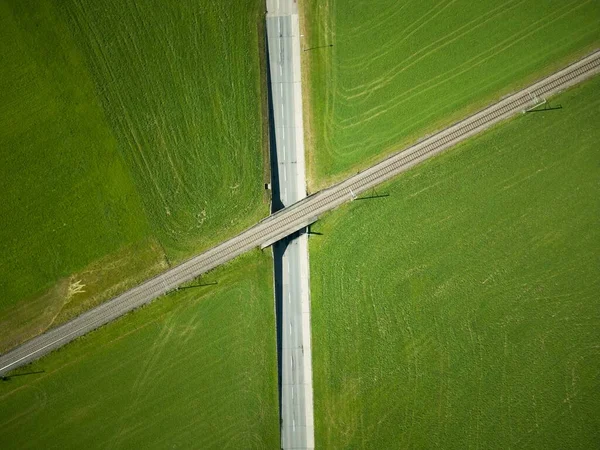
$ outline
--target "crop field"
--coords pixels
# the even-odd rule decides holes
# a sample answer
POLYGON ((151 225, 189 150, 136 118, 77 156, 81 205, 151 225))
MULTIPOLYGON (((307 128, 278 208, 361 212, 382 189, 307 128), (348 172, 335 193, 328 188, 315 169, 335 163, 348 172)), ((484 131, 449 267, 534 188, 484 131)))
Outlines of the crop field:
POLYGON ((429 161, 376 190, 379 198, 354 202, 330 214, 312 227, 317 234, 310 239, 316 443, 321 448, 483 448, 590 449, 600 443, 600 284, 599 261, 600 247, 600 146, 600 77, 555 97, 550 103, 559 110, 523 115, 429 161))
POLYGON ((268 202, 263 190, 265 150, 261 59, 264 4, 258 0, 234 5, 210 1, 146 2, 104 0, 91 2, 39 0, 33 4, 12 0, 0 2, 0 170, 0 247, 4 250, 0 266, 0 352, 58 323, 171 265, 232 235, 269 213, 268 202))
POLYGON ((272 282, 272 259, 266 254, 257 251, 246 255, 200 279, 205 286, 181 290, 86 336, 34 363, 17 371, 20 375, 0 382, 0 449, 47 448, 201 448, 205 449, 278 448, 279 437, 276 350, 272 282))
POLYGON ((307 137, 310 187, 313 191, 374 162, 430 132, 442 128, 500 97, 545 75, 600 46, 600 3, 594 0, 518 0, 498 1, 440 0, 358 2, 347 0, 308 0, 304 5, 303 15, 304 41, 303 63, 307 83, 305 121, 309 129, 307 137))

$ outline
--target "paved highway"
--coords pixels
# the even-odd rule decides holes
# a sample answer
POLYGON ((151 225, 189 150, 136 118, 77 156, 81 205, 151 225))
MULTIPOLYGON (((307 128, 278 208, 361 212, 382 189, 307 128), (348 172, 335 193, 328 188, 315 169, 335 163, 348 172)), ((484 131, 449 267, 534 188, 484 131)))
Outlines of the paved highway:
POLYGON ((304 154, 304 139, 302 117, 302 105, 300 59, 299 25, 297 9, 293 7, 293 0, 268 0, 267 5, 267 11, 266 22, 271 82, 272 102, 272 110, 275 128, 278 175, 280 186, 280 200, 284 206, 289 206, 306 197, 305 167, 304 154), (273 7, 271 3, 281 5, 273 7))
POLYGON ((286 245, 281 270, 283 280, 281 304, 281 348, 279 365, 281 378, 281 449, 314 449, 314 423, 312 377, 312 361, 311 342, 308 243, 307 234, 301 234, 290 241, 277 243, 277 246, 286 245))
POLYGON ((591 55, 447 128, 365 170, 331 187, 301 200, 273 214, 240 234, 185 262, 153 278, 61 326, 39 336, 0 356, 0 374, 36 359, 78 337, 176 288, 181 285, 253 248, 275 242, 305 227, 311 220, 360 194, 429 158, 484 130, 537 104, 541 98, 545 98, 600 73, 600 52, 596 51, 591 55))
MULTIPOLYGON (((273 262, 281 268, 275 291, 280 307, 279 312, 280 340, 279 365, 281 384, 280 389, 281 449, 314 449, 314 435, 310 314, 310 297, 307 235, 302 232, 275 244, 273 262)), ((277 176, 273 176, 273 188, 274 205, 286 207, 306 198, 300 58, 300 37, 297 5, 294 0, 267 0, 266 22, 271 86, 272 112, 275 131, 276 163, 277 176)))

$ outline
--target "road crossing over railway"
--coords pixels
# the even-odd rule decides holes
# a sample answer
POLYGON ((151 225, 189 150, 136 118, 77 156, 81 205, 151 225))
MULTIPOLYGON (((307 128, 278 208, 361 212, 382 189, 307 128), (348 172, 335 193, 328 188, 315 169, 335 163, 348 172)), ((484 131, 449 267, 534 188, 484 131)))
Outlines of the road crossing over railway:
POLYGON ((600 73, 600 51, 597 51, 544 79, 499 101, 406 149, 339 183, 303 199, 271 215, 238 235, 131 289, 66 323, 30 340, 0 356, 0 375, 32 361, 92 330, 97 328, 175 289, 179 286, 254 248, 297 231, 305 226, 307 221, 333 209, 363 192, 376 186, 482 131, 530 108, 539 101, 600 73))

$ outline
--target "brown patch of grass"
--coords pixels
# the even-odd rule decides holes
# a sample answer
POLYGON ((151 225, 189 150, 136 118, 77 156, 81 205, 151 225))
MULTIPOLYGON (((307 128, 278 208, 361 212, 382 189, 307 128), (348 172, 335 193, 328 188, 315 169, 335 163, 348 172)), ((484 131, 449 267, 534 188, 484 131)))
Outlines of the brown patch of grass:
POLYGON ((134 286, 144 280, 166 269, 167 265, 160 245, 153 240, 126 246, 117 252, 100 259, 68 278, 62 279, 49 289, 17 304, 0 315, 0 329, 5 330, 0 336, 0 352, 4 352, 52 328, 62 324, 90 309, 134 286), (69 289, 74 286, 84 286, 83 289, 69 289))
POLYGON ((52 325, 58 325, 64 323, 86 311, 134 286, 144 280, 168 268, 167 264, 160 246, 157 242, 152 240, 144 245, 134 245, 126 247, 116 253, 103 258, 95 262, 82 271, 75 274, 71 277, 72 281, 80 280, 85 286, 85 292, 73 295, 60 311, 52 325))

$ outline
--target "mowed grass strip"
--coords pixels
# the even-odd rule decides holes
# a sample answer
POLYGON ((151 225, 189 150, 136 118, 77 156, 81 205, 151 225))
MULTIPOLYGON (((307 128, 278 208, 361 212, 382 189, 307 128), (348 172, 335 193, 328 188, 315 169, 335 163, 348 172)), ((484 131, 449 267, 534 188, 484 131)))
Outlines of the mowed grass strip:
POLYGON ((41 448, 201 448, 206 449, 277 448, 279 439, 276 350, 272 282, 272 259, 256 250, 190 285, 208 285, 182 290, 96 331, 31 365, 17 370, 17 374, 45 371, 41 373, 13 377, 0 383, 0 447, 4 449, 41 448))
POLYGON ((311 1, 304 5, 304 42, 303 62, 308 82, 309 161, 311 189, 317 189, 377 160, 426 134, 443 127, 507 93, 557 69, 600 45, 600 3, 592 0, 514 0, 499 2, 489 0, 474 2, 465 0, 449 1, 432 0, 399 2, 392 0, 373 2, 357 2, 341 0, 311 1))
POLYGON ((160 271, 232 235, 269 213, 263 192, 263 135, 261 67, 263 3, 256 1, 233 5, 209 1, 145 2, 103 0, 92 2, 69 0, 59 3, 43 0, 31 4, 10 0, 0 4, 0 218, 0 247, 4 252, 0 264, 0 352, 61 322, 160 271))
POLYGON ((334 212, 313 226, 324 235, 310 237, 311 267, 314 391, 317 446, 328 448, 541 448, 545 449, 594 448, 600 440, 600 345, 599 204, 600 184, 600 77, 551 100, 553 106, 563 105, 563 109, 521 116, 404 174, 375 192, 390 196, 356 201, 334 212))

